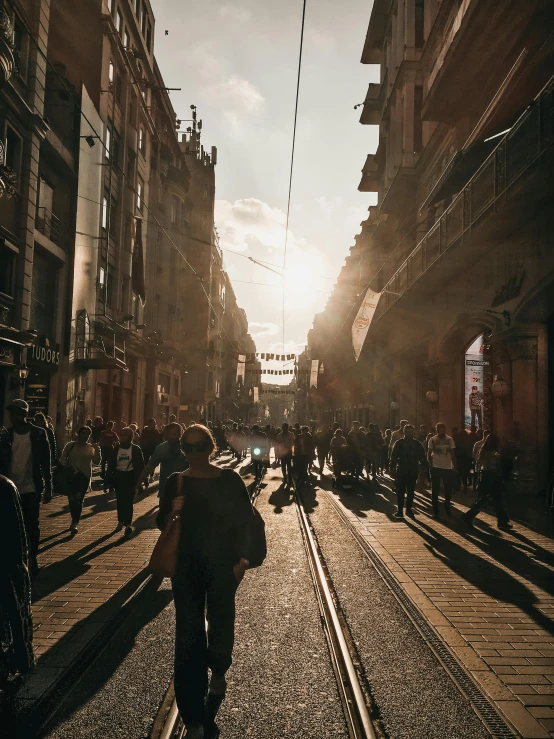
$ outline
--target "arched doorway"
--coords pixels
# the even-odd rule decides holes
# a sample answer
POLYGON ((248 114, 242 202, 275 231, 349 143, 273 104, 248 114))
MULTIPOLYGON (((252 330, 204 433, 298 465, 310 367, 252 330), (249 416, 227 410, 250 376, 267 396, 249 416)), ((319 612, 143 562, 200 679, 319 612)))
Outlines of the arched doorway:
POLYGON ((487 342, 484 334, 479 334, 467 348, 464 355, 464 383, 463 424, 466 429, 472 426, 479 428, 492 428, 492 396, 491 392, 492 378, 492 356, 490 346, 487 342))

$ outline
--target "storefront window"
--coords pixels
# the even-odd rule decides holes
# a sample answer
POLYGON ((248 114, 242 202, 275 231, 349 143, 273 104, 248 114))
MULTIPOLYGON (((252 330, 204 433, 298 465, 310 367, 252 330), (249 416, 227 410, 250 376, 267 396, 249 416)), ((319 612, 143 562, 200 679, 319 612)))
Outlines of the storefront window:
POLYGON ((474 425, 478 428, 491 427, 492 423, 491 396, 492 374, 490 347, 485 341, 484 336, 480 334, 468 348, 465 355, 464 418, 464 425, 467 429, 474 425))
POLYGON ((54 336, 54 331, 57 297, 57 281, 59 269, 55 260, 45 255, 35 248, 33 260, 33 271, 32 286, 30 327, 40 334, 50 337, 54 336))

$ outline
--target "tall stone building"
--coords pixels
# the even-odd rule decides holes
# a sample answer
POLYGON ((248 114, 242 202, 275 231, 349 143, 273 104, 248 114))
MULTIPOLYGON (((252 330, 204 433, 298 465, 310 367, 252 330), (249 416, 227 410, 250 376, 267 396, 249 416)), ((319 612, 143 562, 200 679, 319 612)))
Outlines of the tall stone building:
POLYGON ((10 398, 24 395, 34 410, 42 410, 52 416, 61 443, 89 418, 100 416, 127 423, 153 416, 164 424, 172 413, 185 422, 203 417, 220 418, 225 401, 221 389, 224 371, 218 364, 224 316, 224 277, 221 252, 214 229, 215 149, 204 153, 197 124, 178 140, 178 121, 154 55, 154 17, 149 0, 12 0, 0 9, 0 326, 0 414, 10 398))
POLYGON ((515 473, 521 489, 536 489, 545 483, 554 435, 554 308, 551 300, 554 271, 552 196, 553 87, 552 78, 554 47, 550 39, 553 4, 548 0, 532 3, 498 3, 486 1, 375 0, 362 55, 362 63, 380 65, 380 82, 369 85, 361 117, 362 124, 379 126, 378 150, 365 158, 359 190, 378 192, 378 205, 364 224, 326 311, 316 319, 310 338, 310 352, 325 352, 325 382, 319 404, 320 413, 348 424, 354 418, 393 427, 401 417, 429 425, 442 419, 448 426, 491 425, 504 442, 514 441, 519 450, 515 473), (352 323, 367 287, 381 294, 358 363, 350 350, 341 357, 349 344, 352 323), (352 287, 357 260, 363 265, 364 283, 360 289, 352 287), (470 409, 469 395, 474 386, 482 397, 479 413, 470 409), (342 330, 336 316, 345 316, 342 301, 352 300, 342 330), (336 388, 337 379, 347 391, 325 391, 325 387, 336 388))

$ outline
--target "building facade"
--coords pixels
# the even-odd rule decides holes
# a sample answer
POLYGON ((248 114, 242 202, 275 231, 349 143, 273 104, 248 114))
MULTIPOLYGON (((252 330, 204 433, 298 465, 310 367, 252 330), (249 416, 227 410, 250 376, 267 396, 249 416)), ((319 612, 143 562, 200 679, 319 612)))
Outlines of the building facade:
POLYGON ((165 424, 172 414, 185 423, 203 417, 220 418, 223 411, 222 329, 224 322, 225 276, 214 223, 216 151, 204 152, 197 121, 179 138, 179 122, 154 57, 154 16, 149 0, 13 0, 0 6, 0 402, 3 411, 10 398, 24 396, 33 410, 41 410, 52 416, 60 443, 68 439, 88 419, 97 416, 123 423, 142 422, 149 416, 165 424))
POLYGON ((552 3, 506 4, 475 0, 439 3, 434 0, 398 0, 393 3, 377 0, 373 5, 361 62, 380 65, 380 83, 369 85, 361 117, 362 124, 379 126, 378 150, 365 159, 359 190, 378 193, 378 204, 364 223, 325 311, 317 317, 309 339, 309 353, 321 355, 325 365, 318 409, 327 420, 377 422, 383 427, 396 425, 402 417, 429 426, 441 419, 450 427, 488 426, 518 449, 515 475, 521 489, 538 490, 545 484, 554 437, 554 308, 550 298, 554 273, 552 195, 553 47, 548 38, 552 3), (360 359, 354 360, 350 330, 357 316, 368 329, 360 359), (368 287, 380 296, 374 316, 356 315, 368 287), (468 397, 477 388, 479 410, 468 397))

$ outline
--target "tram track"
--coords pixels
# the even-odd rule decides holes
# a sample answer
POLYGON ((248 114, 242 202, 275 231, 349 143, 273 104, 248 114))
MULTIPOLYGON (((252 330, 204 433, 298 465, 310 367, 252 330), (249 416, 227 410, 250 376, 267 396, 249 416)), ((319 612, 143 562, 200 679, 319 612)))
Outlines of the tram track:
POLYGON ((353 739, 380 739, 383 735, 377 723, 373 704, 356 649, 345 618, 340 608, 325 559, 320 549, 304 508, 301 493, 295 483, 294 490, 297 514, 303 537, 315 591, 321 614, 322 622, 337 683, 349 735, 353 739))

